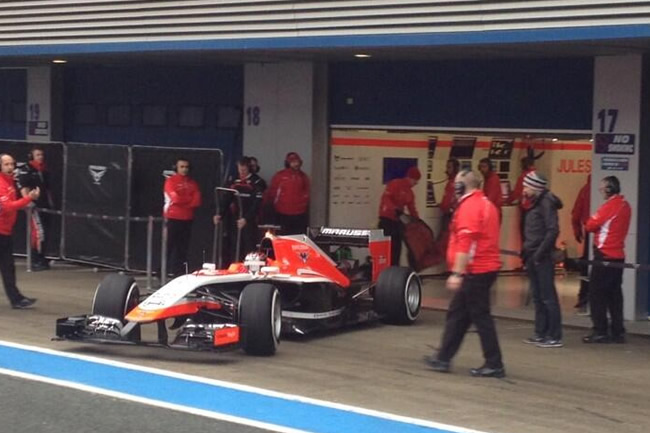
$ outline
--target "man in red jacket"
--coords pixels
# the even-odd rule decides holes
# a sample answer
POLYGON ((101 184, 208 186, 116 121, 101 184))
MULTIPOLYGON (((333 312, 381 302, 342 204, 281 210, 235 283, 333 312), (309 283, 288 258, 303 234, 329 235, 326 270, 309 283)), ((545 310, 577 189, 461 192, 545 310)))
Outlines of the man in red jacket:
POLYGON ((187 159, 180 158, 175 162, 176 173, 165 180, 164 188, 164 208, 163 215, 167 219, 168 241, 168 267, 169 273, 175 276, 181 275, 185 272, 183 266, 187 261, 187 257, 191 234, 192 224, 195 210, 201 203, 201 193, 197 183, 189 177, 190 164, 187 159))
MULTIPOLYGON (((605 202, 585 223, 585 231, 594 233, 593 252, 595 261, 602 261, 613 262, 622 264, 625 259, 625 238, 628 232, 631 218, 631 207, 620 193, 620 182, 616 176, 606 176, 600 183, 599 191, 602 195, 605 202)), ((590 279, 590 291, 589 295, 593 333, 583 338, 583 343, 625 343, 625 329, 623 323, 623 306, 622 279, 623 269, 594 264, 592 268, 590 279), (611 322, 608 327, 607 311, 609 311, 611 322)))
POLYGON ((302 160, 296 152, 291 152, 286 155, 285 162, 285 169, 281 170, 274 175, 265 196, 265 203, 271 203, 275 214, 275 223, 281 226, 283 234, 304 234, 309 223, 309 218, 310 182, 308 176, 301 170, 302 160))
POLYGON ((436 372, 449 372, 451 360, 457 352, 468 329, 472 323, 476 326, 482 346, 485 362, 483 366, 469 370, 471 375, 477 377, 506 377, 495 327, 490 311, 490 289, 497 277, 497 272, 501 266, 499 254, 499 217, 496 208, 479 188, 479 178, 472 171, 462 171, 457 175, 455 185, 459 201, 450 226, 450 238, 447 257, 451 273, 447 280, 447 288, 455 292, 448 309, 442 341, 437 355, 425 359, 429 366, 436 372))
POLYGON ((483 191, 486 196, 496 207, 500 218, 501 216, 501 209, 503 200, 500 179, 497 173, 494 172, 492 168, 492 161, 488 158, 482 158, 479 163, 479 170, 483 176, 483 191))
POLYGON ((418 213, 415 206, 415 198, 412 189, 418 182, 421 177, 421 173, 417 167, 413 166, 408 169, 405 177, 391 180, 387 183, 381 198, 379 210, 379 222, 378 227, 383 230, 385 235, 391 237, 391 265, 398 266, 401 254, 402 240, 399 218, 407 207, 410 216, 418 218, 418 213))
POLYGON ((574 204, 571 215, 571 220, 575 238, 578 243, 583 243, 583 250, 578 267, 580 274, 580 288, 578 296, 578 300, 574 307, 578 310, 578 315, 583 315, 587 314, 587 310, 589 291, 589 267, 587 263, 589 246, 590 234, 584 231, 584 225, 590 217, 590 199, 591 175, 588 175, 587 182, 580 190, 574 204))
POLYGON ((0 270, 6 294, 13 308, 18 309, 30 308, 37 300, 23 296, 16 285, 15 264, 13 254, 12 232, 15 224, 18 210, 27 206, 38 198, 40 194, 40 189, 36 187, 28 192, 25 197, 18 199, 17 191, 14 182, 15 159, 7 154, 0 154, 0 161, 1 168, 0 177, 0 270))

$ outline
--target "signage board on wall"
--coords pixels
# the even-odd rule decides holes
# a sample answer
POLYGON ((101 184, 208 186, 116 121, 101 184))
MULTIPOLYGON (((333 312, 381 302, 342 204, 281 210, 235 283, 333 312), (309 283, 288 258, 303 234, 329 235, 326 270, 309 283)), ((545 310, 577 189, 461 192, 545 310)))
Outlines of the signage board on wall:
POLYGON ((629 158, 623 157, 602 157, 601 162, 601 170, 620 171, 628 171, 630 164, 629 158))
POLYGON ((622 154, 633 155, 635 152, 635 134, 623 134, 601 133, 597 133, 594 138, 595 146, 595 154, 622 154))
POLYGON ((512 151, 513 151, 514 139, 493 139, 491 143, 488 155, 488 158, 493 159, 503 159, 507 160, 511 159, 512 151))

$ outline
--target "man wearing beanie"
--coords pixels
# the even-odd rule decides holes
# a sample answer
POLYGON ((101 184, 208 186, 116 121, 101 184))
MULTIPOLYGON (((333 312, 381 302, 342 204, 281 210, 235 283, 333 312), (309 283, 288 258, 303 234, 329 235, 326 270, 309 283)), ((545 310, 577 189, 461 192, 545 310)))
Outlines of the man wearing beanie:
POLYGON ((548 190, 546 177, 533 170, 526 175, 523 181, 523 192, 524 200, 522 208, 525 212, 524 237, 522 251, 522 256, 529 279, 535 306, 535 334, 523 341, 528 344, 534 344, 539 347, 548 348, 562 347, 562 328, 560 308, 554 280, 554 273, 555 263, 553 257, 553 253, 556 241, 559 234, 558 211, 562 206, 561 200, 548 190))
POLYGON ((417 167, 413 166, 408 169, 404 178, 393 179, 387 183, 381 198, 379 212, 379 222, 378 227, 383 230, 386 235, 391 237, 391 265, 399 266, 399 261, 401 254, 401 249, 402 239, 400 231, 399 217, 404 211, 404 207, 408 208, 409 215, 419 218, 415 205, 415 200, 412 188, 417 184, 421 177, 421 173, 417 167))

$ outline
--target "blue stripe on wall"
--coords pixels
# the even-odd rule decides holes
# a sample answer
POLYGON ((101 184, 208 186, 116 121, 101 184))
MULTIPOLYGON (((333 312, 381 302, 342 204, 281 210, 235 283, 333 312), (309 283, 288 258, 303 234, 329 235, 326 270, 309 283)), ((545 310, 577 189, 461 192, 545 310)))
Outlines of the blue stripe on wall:
POLYGON ((0 344, 0 368, 33 375, 85 385, 153 400, 252 420, 317 433, 335 433, 344 432, 367 433, 395 432, 408 433, 439 433, 452 431, 336 409, 319 405, 230 388, 218 385, 125 368, 6 346, 0 344))
POLYGON ((63 44, 0 46, 0 56, 19 56, 67 54, 184 50, 229 50, 274 49, 323 48, 398 46, 441 46, 487 44, 516 43, 587 41, 616 39, 643 38, 650 37, 650 25, 597 26, 524 30, 488 31, 436 33, 428 33, 403 35, 395 34, 343 36, 260 38, 205 40, 177 41, 162 41, 113 43, 63 44))

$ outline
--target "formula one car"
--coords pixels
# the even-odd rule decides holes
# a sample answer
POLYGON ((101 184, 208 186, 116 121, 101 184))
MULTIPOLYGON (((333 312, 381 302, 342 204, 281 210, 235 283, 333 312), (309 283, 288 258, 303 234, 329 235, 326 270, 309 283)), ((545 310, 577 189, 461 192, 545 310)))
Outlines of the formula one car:
POLYGON ((196 350, 221 350, 241 347, 247 353, 253 355, 271 355, 276 352, 282 332, 304 334, 319 329, 333 328, 375 319, 398 324, 411 324, 417 319, 421 305, 421 283, 417 274, 407 268, 390 266, 390 239, 380 230, 309 228, 308 235, 275 236, 269 233, 262 239, 258 250, 247 255, 244 261, 231 264, 227 269, 216 269, 215 264, 204 264, 202 269, 176 278, 148 296, 141 297, 134 278, 117 274, 107 276, 98 286, 93 301, 91 314, 57 319, 56 334, 60 339, 80 341, 159 345, 196 350), (144 343, 141 338, 140 325, 157 322, 159 335, 156 342, 144 343), (168 343, 166 319, 174 319, 170 329, 178 331, 172 341, 168 343), (355 258, 353 249, 369 254, 355 258))

